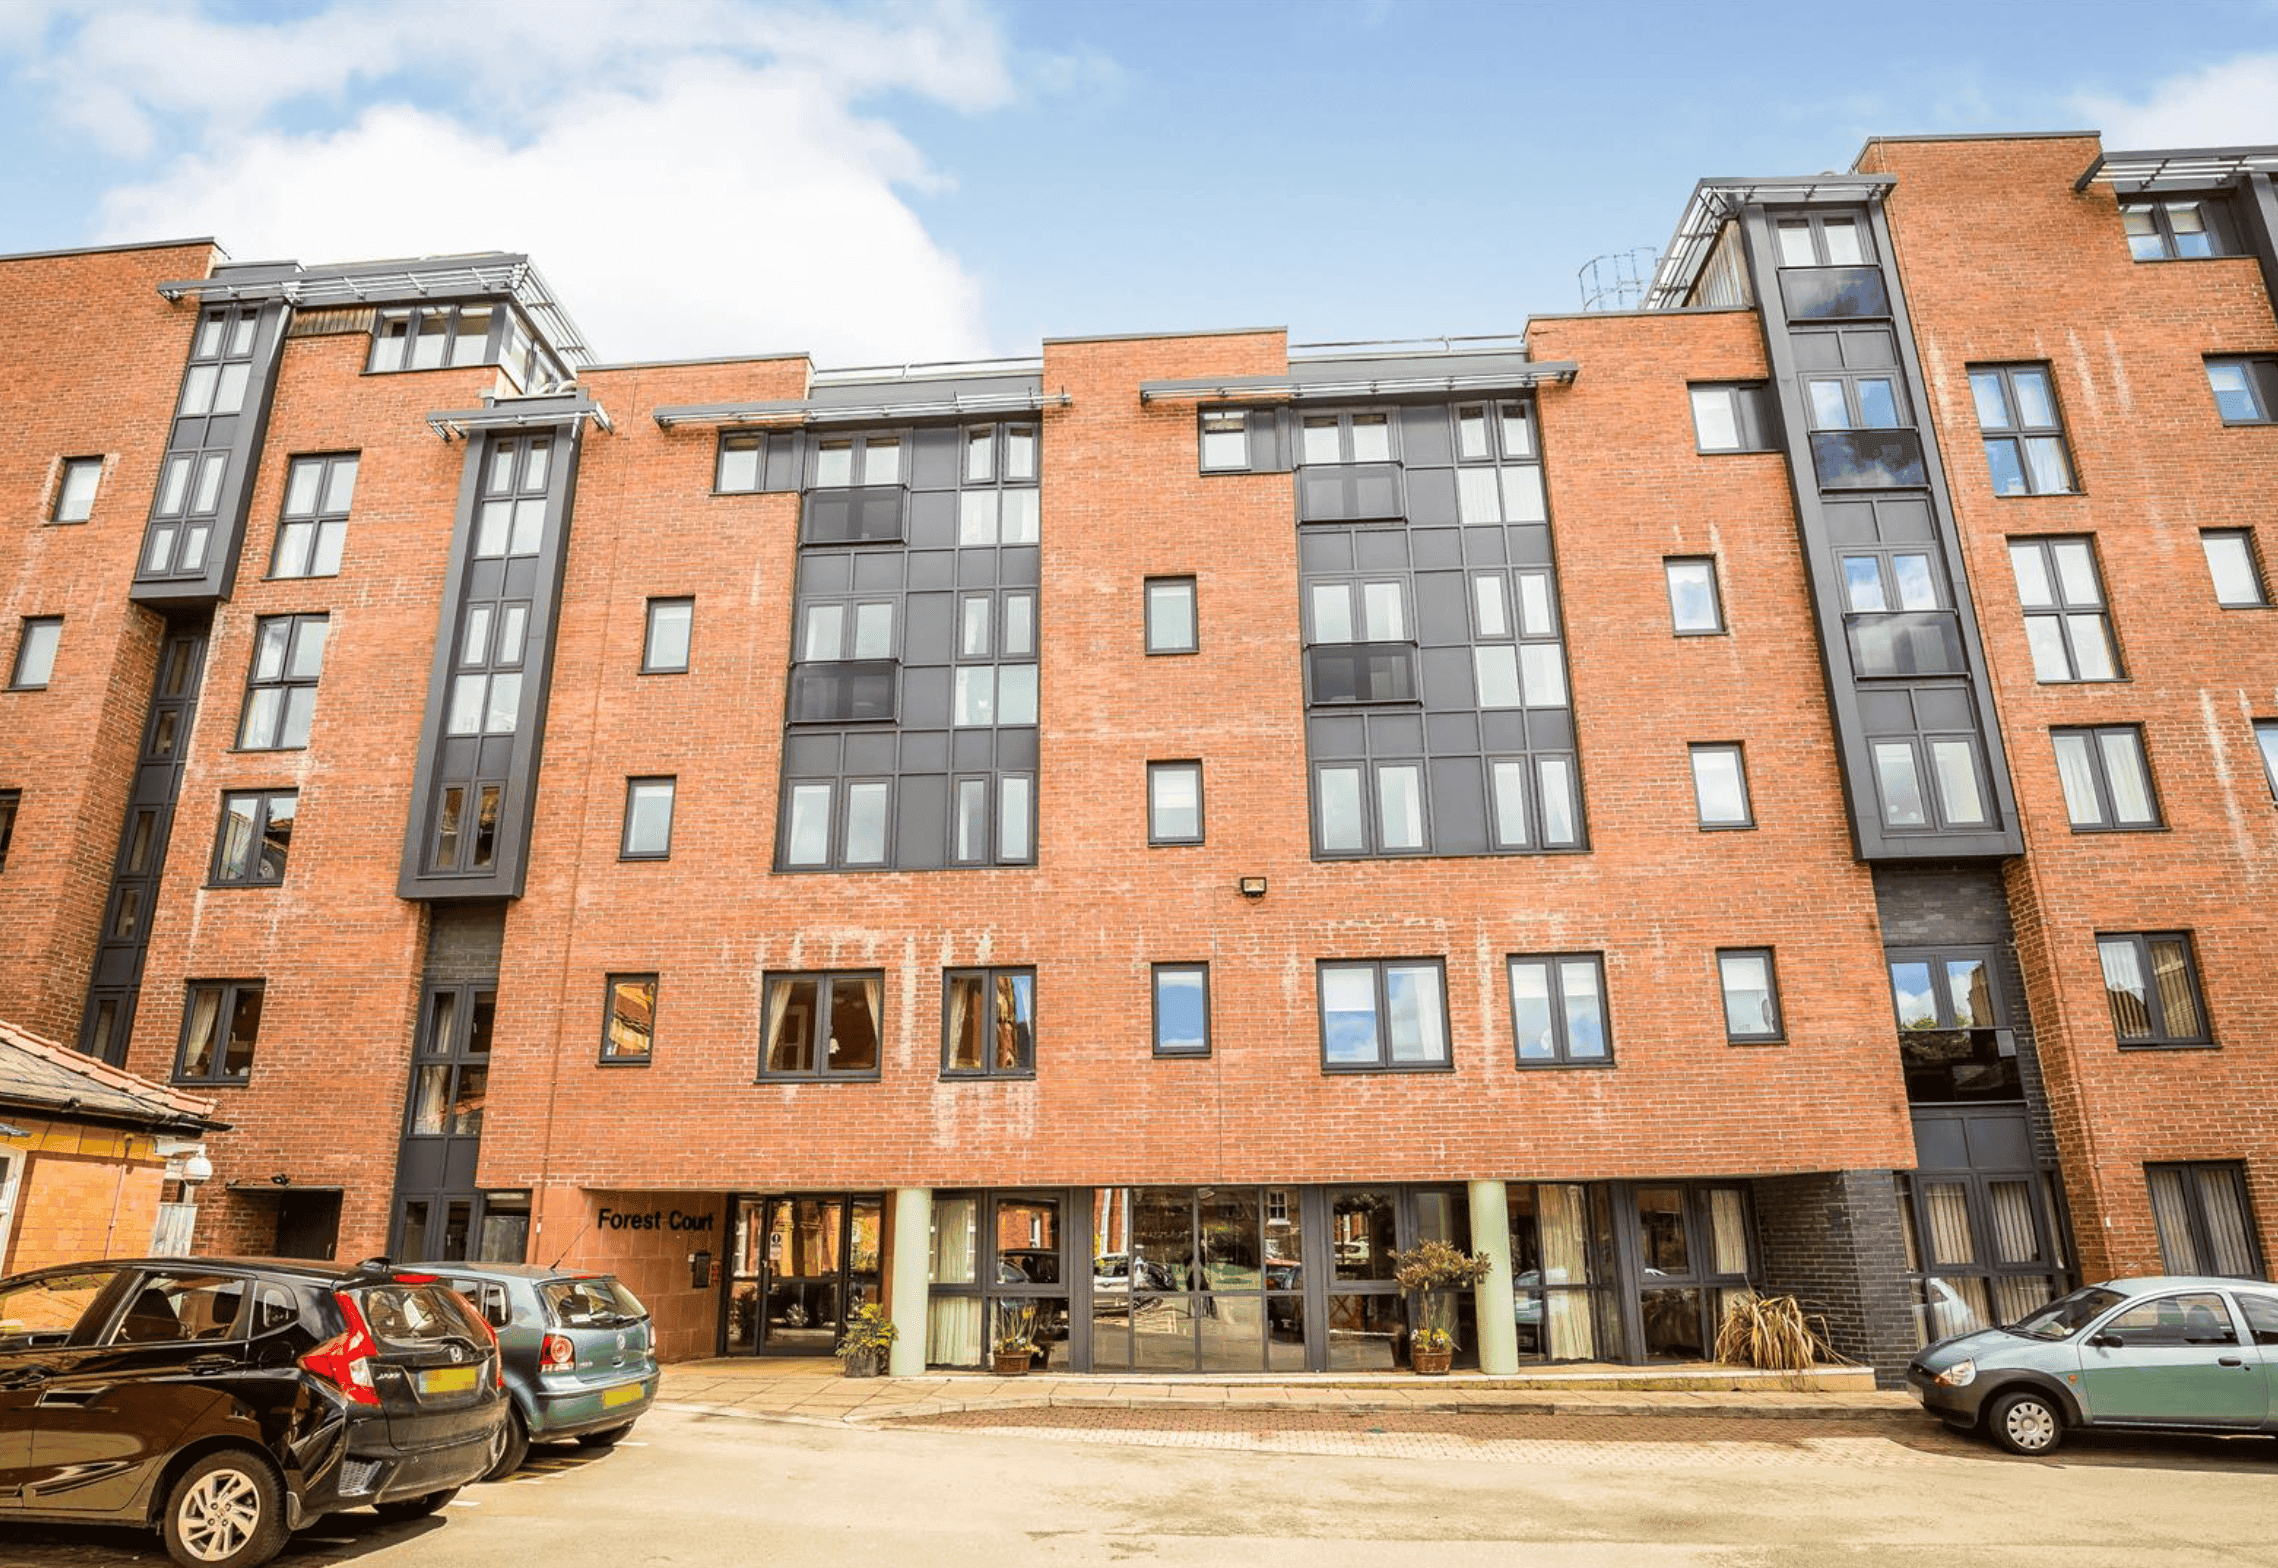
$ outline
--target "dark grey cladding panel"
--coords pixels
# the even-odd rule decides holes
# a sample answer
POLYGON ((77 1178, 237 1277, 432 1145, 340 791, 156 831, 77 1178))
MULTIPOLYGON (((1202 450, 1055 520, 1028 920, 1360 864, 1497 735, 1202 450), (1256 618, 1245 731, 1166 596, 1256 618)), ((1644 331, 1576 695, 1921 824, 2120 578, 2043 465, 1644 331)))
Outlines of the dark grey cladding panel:
MULTIPOLYGON (((978 397, 1036 395, 1042 393, 1042 372, 1005 375, 859 381, 829 381, 812 386, 806 403, 814 408, 888 406, 899 403, 933 404, 952 397, 978 397)), ((974 416, 982 423, 1003 416, 974 416)))

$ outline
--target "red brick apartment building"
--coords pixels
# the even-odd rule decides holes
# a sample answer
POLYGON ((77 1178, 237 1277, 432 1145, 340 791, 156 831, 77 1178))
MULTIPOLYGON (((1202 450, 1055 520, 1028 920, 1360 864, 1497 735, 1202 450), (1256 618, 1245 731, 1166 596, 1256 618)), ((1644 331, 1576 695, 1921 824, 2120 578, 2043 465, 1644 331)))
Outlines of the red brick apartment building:
POLYGON ((851 1302, 883 1300, 903 1329, 894 1367, 979 1365, 995 1336, 1027 1327, 1059 1367, 1235 1371, 1395 1366, 1409 1329, 1388 1254, 1440 1235, 1497 1260, 1459 1309, 1463 1357, 1481 1365, 1699 1357, 1734 1292, 1794 1289, 1827 1312, 1839 1346, 1893 1376, 1923 1336, 2017 1313, 2072 1280, 2167 1270, 2260 1275, 2278 1248, 2278 608, 2278 148, 2116 154, 2073 135, 1872 141, 1848 174, 1701 183, 1639 309, 1532 319, 1524 339, 1306 351, 1272 330, 1052 340, 1030 362, 830 372, 799 358, 603 365, 524 256, 493 254, 334 266, 231 263, 202 241, 0 259, 1 519, 0 1018, 217 1102, 199 1250, 556 1260, 619 1270, 655 1307, 672 1355, 825 1349, 851 1302))

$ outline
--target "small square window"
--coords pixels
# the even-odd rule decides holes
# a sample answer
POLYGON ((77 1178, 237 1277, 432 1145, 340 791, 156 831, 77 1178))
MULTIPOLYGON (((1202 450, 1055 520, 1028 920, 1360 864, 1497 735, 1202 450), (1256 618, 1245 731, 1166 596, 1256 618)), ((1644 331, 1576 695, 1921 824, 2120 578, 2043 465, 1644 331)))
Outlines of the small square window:
POLYGON ((1324 1071, 1334 1073, 1445 1069, 1451 1065, 1445 998, 1444 965, 1438 958, 1352 962, 1321 962, 1317 971, 1324 1071))
POLYGON ((620 857, 624 860, 669 858, 676 785, 676 777, 628 778, 620 857))
POLYGON ((101 478, 103 460, 98 457, 65 459, 62 465, 51 518, 54 523, 75 523, 89 520, 101 478))
POLYGON ((2162 823, 2148 768, 2141 729, 2133 724, 2090 728, 2059 728, 2051 731, 2068 817, 2075 832, 2159 828, 2162 823))
POLYGON ((1250 465, 1247 414, 1238 410, 1205 410, 1200 413, 1200 466, 1204 471, 1247 470, 1250 465))
POLYGON ((1035 971, 1026 967, 947 971, 945 978, 943 1077, 1033 1077, 1035 1073, 1035 971))
POLYGON ((605 1019, 599 1054, 600 1063, 614 1065, 647 1065, 652 1058, 658 985, 658 975, 648 974, 612 974, 607 977, 605 1019))
POLYGON ((259 980, 191 982, 174 1075, 175 1081, 214 1084, 242 1084, 249 1079, 262 1012, 264 988, 259 980))
POLYGON ((14 789, 0 789, 0 872, 4 872, 21 801, 21 791, 14 789))
POLYGON ((1156 964, 1152 968, 1154 1056, 1209 1056, 1210 1050, 1207 964, 1156 964))
POLYGON ((2254 733, 2265 770, 2266 778, 2274 800, 2278 800, 2278 719, 2254 720, 2254 733))
POLYGON ((237 743, 239 750, 301 749, 307 747, 313 715, 313 704, 328 638, 329 620, 325 614, 264 617, 256 621, 253 657, 237 743))
POLYGON ((2124 1048, 2205 1047, 2213 1044, 2201 998, 2188 932, 2100 934, 2097 938, 2098 955, 2118 1043, 2124 1048))
POLYGON ((647 601, 647 616, 641 673, 685 673, 689 668, 694 601, 690 598, 652 598, 647 601))
POLYGON ((1754 827, 1746 780, 1742 747, 1736 743, 1693 744, 1690 755, 1699 826, 1705 829, 1754 827))
POLYGON ((883 979, 879 970, 830 974, 779 974, 766 977, 766 1020, 760 1071, 761 1081, 829 1079, 875 1080, 879 1077, 883 979))
POLYGON ((1149 836, 1150 844, 1200 844, 1203 840, 1202 766, 1198 761, 1150 762, 1147 769, 1149 836))
POLYGON ((1507 960, 1517 1063, 1521 1066, 1604 1066, 1612 1062, 1601 954, 1516 955, 1507 960))
POLYGON ((338 575, 360 459, 355 453, 324 457, 298 457, 290 463, 278 536, 271 556, 271 578, 324 577, 338 575))
POLYGON ((720 435, 716 463, 715 490, 720 493, 752 493, 760 490, 765 449, 765 435, 748 432, 727 432, 720 435))
POLYGON ((1674 633, 1679 636, 1720 634, 1726 630, 1722 616, 1715 561, 1713 557, 1671 557, 1664 560, 1666 580, 1674 633))
POLYGON ((2070 494, 2077 489, 2066 446, 2049 368, 2045 365, 1971 366, 1969 376, 1993 490, 1999 496, 2070 494))
POLYGON ((2220 417, 2225 424, 2266 424, 2278 419, 2278 357, 2209 358, 2204 365, 2220 417))
POLYGON ((1773 1042, 1785 1038, 1778 999, 1773 951, 1768 948, 1719 950, 1717 957, 1728 1040, 1737 1043, 1773 1042))
POLYGON ((273 886, 281 883, 286 871, 288 851, 297 815, 296 790, 225 793, 211 874, 212 886, 273 886))
POLYGON ((2256 554, 2251 529, 2201 531, 2201 538, 2218 605, 2227 608, 2265 608, 2269 602, 2256 554))
POLYGON ((1198 650, 1197 595, 1195 578, 1154 578, 1146 580, 1144 605, 1145 647, 1147 654, 1193 653, 1198 650))
POLYGON ((1762 384, 1694 385, 1688 389, 1698 450, 1704 453, 1757 452, 1773 450, 1770 435, 1771 424, 1767 388, 1762 384))
POLYGON ((35 617, 22 620, 9 686, 11 690, 45 689, 51 680, 63 622, 62 617, 35 617))

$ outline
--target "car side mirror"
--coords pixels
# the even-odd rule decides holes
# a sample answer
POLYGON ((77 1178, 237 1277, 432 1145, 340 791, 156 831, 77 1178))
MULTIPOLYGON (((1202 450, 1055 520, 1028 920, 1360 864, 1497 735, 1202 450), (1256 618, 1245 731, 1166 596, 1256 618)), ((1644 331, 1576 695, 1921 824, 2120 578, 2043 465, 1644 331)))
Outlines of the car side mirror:
POLYGON ((2119 1334, 2108 1332, 2100 1332, 2091 1337, 2089 1343, 2094 1346, 2102 1348, 2121 1348, 2124 1342, 2119 1334))

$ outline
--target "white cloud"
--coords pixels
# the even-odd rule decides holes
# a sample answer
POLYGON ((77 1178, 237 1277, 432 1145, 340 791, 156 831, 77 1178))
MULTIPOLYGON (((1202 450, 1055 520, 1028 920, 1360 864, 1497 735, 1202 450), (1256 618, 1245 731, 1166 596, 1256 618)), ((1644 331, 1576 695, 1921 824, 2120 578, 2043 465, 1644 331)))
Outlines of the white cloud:
POLYGON ((882 95, 904 94, 975 114, 1012 101, 1020 90, 992 20, 963 0, 845 8, 692 0, 666 7, 626 0, 495 0, 472 28, 465 4, 423 0, 386 10, 351 4, 284 22, 224 23, 182 0, 132 11, 88 9, 24 75, 49 93, 54 111, 120 154, 179 148, 101 198, 101 240, 211 232, 236 256, 321 262, 488 248, 530 252, 603 355, 622 360, 808 348, 825 364, 988 355, 979 284, 929 234, 901 193, 951 185, 891 123, 866 110, 882 95))
POLYGON ((2278 105, 2278 53, 2241 54, 2229 60, 2164 79, 2141 101, 2100 94, 2077 94, 2069 101, 2086 126, 2101 130, 2107 149, 2130 150, 2269 144, 2278 128, 2272 105, 2278 105))

